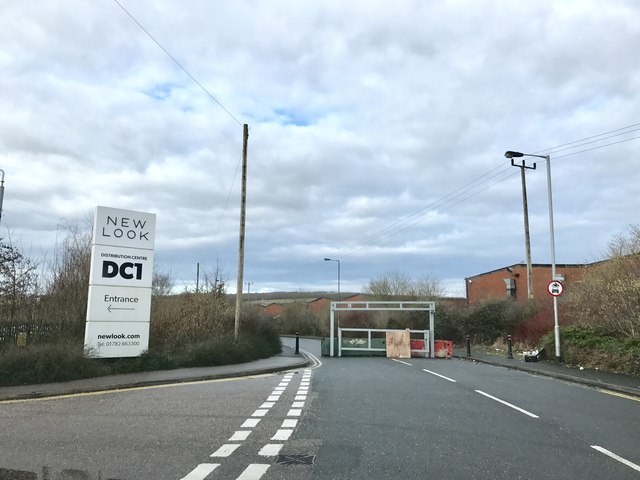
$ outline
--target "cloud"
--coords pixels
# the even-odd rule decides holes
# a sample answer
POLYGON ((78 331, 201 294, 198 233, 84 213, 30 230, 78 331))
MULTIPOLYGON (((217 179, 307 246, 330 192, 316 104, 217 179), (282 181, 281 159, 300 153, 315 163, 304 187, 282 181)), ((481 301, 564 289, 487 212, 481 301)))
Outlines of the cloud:
MULTIPOLYGON (((0 16, 0 166, 6 173, 2 223, 35 252, 51 250, 62 223, 85 223, 92 208, 101 205, 155 212, 158 216, 157 255, 159 269, 170 270, 179 284, 193 283, 195 266, 221 264, 235 277, 239 211, 242 122, 250 124, 245 279, 254 283, 252 291, 282 289, 335 289, 334 271, 321 260, 326 256, 342 259, 344 282, 352 291, 393 267, 417 278, 428 272, 459 293, 464 277, 523 260, 524 252, 519 172, 503 159, 504 150, 551 151, 558 262, 582 262, 603 250, 609 237, 637 220, 634 204, 640 180, 635 160, 640 143, 633 128, 575 143, 569 143, 640 122, 637 117, 640 77, 635 68, 635 47, 640 41, 640 7, 625 0, 536 3, 488 2, 302 2, 191 2, 185 5, 159 0, 121 3, 181 65, 177 65, 114 3, 67 2, 64 7, 50 2, 6 5, 0 16)), ((537 264, 550 261, 545 163, 539 158, 537 170, 527 172, 533 256, 537 264)))

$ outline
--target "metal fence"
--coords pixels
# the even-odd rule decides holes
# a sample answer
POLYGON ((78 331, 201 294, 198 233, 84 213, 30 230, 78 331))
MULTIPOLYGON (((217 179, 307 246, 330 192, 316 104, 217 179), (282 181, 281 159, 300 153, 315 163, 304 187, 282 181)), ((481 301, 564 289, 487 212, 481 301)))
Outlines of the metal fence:
POLYGON ((58 326, 47 324, 43 325, 29 324, 0 324, 0 347, 11 345, 18 345, 30 343, 37 338, 38 340, 52 337, 61 330, 58 326))

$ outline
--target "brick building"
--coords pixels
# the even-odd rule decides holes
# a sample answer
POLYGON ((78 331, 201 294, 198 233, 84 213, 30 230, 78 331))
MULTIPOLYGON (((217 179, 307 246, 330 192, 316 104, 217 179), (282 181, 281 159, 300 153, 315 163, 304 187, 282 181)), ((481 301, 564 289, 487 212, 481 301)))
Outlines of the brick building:
MULTIPOLYGON (((490 298, 512 298, 517 301, 526 301, 528 297, 527 284, 527 266, 523 262, 488 272, 465 278, 467 303, 473 304, 483 299, 490 298)), ((551 279, 551 264, 532 264, 532 282, 533 298, 543 303, 552 303, 552 298, 546 289, 551 279)), ((556 264, 556 272, 565 287, 565 291, 571 288, 571 285, 581 281, 587 269, 596 264, 556 264)))

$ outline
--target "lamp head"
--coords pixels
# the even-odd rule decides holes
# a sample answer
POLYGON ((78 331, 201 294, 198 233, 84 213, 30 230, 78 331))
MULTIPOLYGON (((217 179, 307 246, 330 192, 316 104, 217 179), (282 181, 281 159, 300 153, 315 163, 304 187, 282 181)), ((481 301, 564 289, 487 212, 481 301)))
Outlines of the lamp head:
POLYGON ((506 151, 504 155, 505 155, 505 157, 510 159, 513 158, 523 157, 524 155, 523 153, 514 151, 506 151))

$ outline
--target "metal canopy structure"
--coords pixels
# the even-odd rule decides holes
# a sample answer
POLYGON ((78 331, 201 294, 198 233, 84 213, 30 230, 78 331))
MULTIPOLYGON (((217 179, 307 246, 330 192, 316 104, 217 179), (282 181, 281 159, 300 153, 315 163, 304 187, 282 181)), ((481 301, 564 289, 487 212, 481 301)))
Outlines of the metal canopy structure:
POLYGON ((351 302, 331 302, 330 307, 330 357, 335 356, 334 346, 335 336, 334 332, 335 320, 335 312, 344 311, 424 311, 429 312, 429 345, 430 343, 429 354, 430 358, 434 358, 434 328, 435 302, 431 301, 373 301, 351 302))

